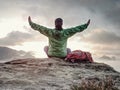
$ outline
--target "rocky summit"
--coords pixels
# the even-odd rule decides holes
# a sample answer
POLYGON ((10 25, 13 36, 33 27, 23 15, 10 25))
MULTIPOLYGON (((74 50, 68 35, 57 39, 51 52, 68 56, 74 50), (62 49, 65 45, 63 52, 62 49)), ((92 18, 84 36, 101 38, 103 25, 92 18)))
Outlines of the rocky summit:
POLYGON ((71 90, 71 86, 76 85, 77 85, 82 82, 80 81, 87 80, 94 80, 98 81, 102 80, 106 77, 111 77, 114 82, 115 86, 120 89, 120 73, 116 71, 111 67, 110 66, 103 63, 95 63, 97 62, 91 63, 73 63, 67 62, 62 59, 56 58, 41 58, 43 59, 37 58, 26 58, 28 59, 23 59, 13 60, 8 62, 2 63, 0 63, 0 90, 71 90))

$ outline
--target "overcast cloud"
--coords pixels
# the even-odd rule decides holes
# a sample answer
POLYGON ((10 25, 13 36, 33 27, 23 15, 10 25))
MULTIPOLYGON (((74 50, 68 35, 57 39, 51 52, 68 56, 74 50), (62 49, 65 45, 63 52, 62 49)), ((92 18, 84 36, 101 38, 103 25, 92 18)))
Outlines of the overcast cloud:
POLYGON ((38 33, 34 32, 31 31, 30 33, 26 33, 17 31, 13 31, 13 32, 7 34, 6 37, 0 38, 0 45, 3 46, 10 46, 21 45, 25 42, 38 41, 44 41, 45 39, 45 37, 39 34, 39 31, 38 33))
MULTIPOLYGON (((58 17, 60 17, 64 19, 64 28, 66 28, 76 26, 87 22, 88 19, 91 19, 91 23, 87 30, 86 30, 83 32, 74 36, 74 38, 78 37, 80 41, 84 43, 87 43, 93 46, 94 49, 99 47, 100 46, 104 47, 101 49, 104 53, 105 49, 107 52, 111 52, 110 49, 111 49, 120 56, 120 52, 117 50, 120 50, 119 46, 120 44, 120 0, 0 0, 0 24, 4 18, 4 20, 6 20, 10 18, 19 17, 17 18, 22 18, 24 22, 28 22, 27 21, 28 16, 31 16, 33 21, 44 26, 54 28, 54 19, 58 17)), ((19 45, 25 42, 35 41, 39 40, 43 41, 47 39, 46 38, 38 33, 39 32, 32 31, 32 28, 31 31, 28 32, 30 33, 25 33, 18 31, 12 31, 11 29, 11 33, 6 33, 6 37, 0 37, 0 45, 5 46, 19 45)), ((28 24, 27 25, 23 25, 23 29, 27 30, 25 31, 29 30, 30 27, 28 24)))
MULTIPOLYGON (((34 18, 40 19, 38 20, 40 23, 41 18, 44 18, 48 26, 53 25, 51 22, 52 21, 57 17, 63 17, 65 20, 66 25, 71 26, 76 25, 82 23, 83 23, 90 18, 91 19, 93 20, 93 23, 95 23, 95 26, 103 25, 109 28, 109 30, 111 26, 117 29, 118 26, 119 28, 120 22, 120 1, 118 0, 82 0, 46 0, 10 0, 12 1, 5 0, 1 0, 0 6, 1 12, 1 16, 5 17, 4 15, 8 16, 8 17, 21 14, 22 15, 30 15, 34 18), (108 26, 105 25, 107 24, 108 26), (102 22, 101 20, 102 18, 102 22)), ((27 18, 27 16, 24 17, 27 18)))
POLYGON ((110 32, 100 29, 96 29, 94 30, 93 30, 89 33, 85 34, 81 39, 80 37, 80 41, 86 42, 89 43, 87 42, 94 44, 108 45, 112 44, 110 43, 120 45, 120 36, 119 36, 114 33, 109 31, 110 32))

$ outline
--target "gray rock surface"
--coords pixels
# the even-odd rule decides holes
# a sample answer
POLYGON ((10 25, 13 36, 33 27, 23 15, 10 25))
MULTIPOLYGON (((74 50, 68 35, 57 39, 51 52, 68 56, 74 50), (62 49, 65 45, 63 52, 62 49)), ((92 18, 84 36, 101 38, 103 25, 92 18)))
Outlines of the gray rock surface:
POLYGON ((119 88, 120 90, 120 73, 116 71, 111 67, 108 65, 101 63, 75 63, 65 62, 64 60, 56 58, 45 58, 41 59, 33 58, 29 58, 27 59, 23 59, 15 60, 4 63, 0 63, 0 90, 70 90, 70 87, 74 84, 78 84, 83 80, 87 80, 94 79, 99 80, 104 79, 104 77, 110 76, 114 81, 115 82, 115 86, 119 88))

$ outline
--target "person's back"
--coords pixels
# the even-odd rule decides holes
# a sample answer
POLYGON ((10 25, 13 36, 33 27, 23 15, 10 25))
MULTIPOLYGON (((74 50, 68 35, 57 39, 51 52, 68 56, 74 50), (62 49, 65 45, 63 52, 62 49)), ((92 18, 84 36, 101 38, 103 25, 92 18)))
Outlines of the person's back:
POLYGON ((35 30, 37 30, 41 33, 48 37, 49 41, 49 46, 45 47, 45 50, 48 56, 51 57, 60 57, 58 58, 66 57, 66 56, 70 51, 70 49, 67 49, 67 39, 75 34, 75 33, 83 31, 85 29, 86 29, 90 22, 90 19, 86 24, 82 25, 72 28, 64 29, 62 28, 63 22, 64 21, 60 18, 57 18, 55 21, 55 29, 51 29, 44 27, 40 25, 38 25, 32 22, 30 16, 29 18, 29 23, 31 27, 35 30))
POLYGON ((49 44, 48 55, 50 56, 61 57, 65 57, 67 54, 67 49, 66 51, 67 47, 67 41, 68 37, 65 35, 63 30, 60 31, 54 30, 52 34, 51 35, 50 37, 49 35, 49 44))

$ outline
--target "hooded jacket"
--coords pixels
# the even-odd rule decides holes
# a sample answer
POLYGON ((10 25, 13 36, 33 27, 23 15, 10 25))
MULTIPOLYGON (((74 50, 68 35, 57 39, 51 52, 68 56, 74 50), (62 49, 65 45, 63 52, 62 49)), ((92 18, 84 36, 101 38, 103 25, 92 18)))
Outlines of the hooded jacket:
POLYGON ((40 33, 48 37, 49 42, 49 46, 48 55, 54 57, 66 57, 67 55, 67 42, 68 38, 72 36, 78 32, 80 32, 86 29, 88 25, 86 24, 80 25, 75 27, 59 30, 58 30, 47 28, 41 25, 39 25, 35 23, 34 23, 31 21, 29 21, 29 23, 32 29, 39 31, 40 33))

